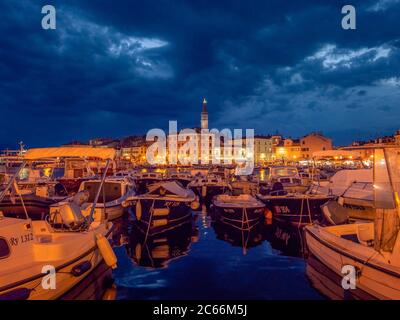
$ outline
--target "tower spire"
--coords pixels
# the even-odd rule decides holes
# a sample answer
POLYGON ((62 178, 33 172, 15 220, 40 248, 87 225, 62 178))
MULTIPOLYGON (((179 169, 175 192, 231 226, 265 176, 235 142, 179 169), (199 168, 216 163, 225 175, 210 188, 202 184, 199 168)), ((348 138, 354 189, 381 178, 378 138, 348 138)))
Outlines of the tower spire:
POLYGON ((206 98, 203 98, 203 103, 202 107, 203 105, 202 112, 207 112, 207 102, 206 98))
POLYGON ((208 116, 207 105, 207 101, 205 97, 203 100, 201 116, 201 129, 208 129, 208 116))

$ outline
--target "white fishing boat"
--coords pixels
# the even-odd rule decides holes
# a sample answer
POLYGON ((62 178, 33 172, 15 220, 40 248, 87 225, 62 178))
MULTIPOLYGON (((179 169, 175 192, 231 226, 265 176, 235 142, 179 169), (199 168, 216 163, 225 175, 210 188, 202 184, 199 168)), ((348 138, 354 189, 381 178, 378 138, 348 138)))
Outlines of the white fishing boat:
POLYGON ((399 234, 400 226, 399 220, 400 206, 399 194, 400 180, 400 148, 380 148, 375 150, 373 175, 374 191, 374 206, 376 214, 374 222, 346 224, 337 226, 323 227, 316 225, 306 227, 305 232, 307 245, 311 254, 336 273, 343 276, 342 271, 343 266, 350 266, 354 271, 356 277, 355 282, 356 287, 379 299, 400 299, 400 238, 399 234))
POLYGON ((199 174, 186 186, 193 191, 200 199, 204 203, 208 205, 210 204, 212 199, 215 195, 222 194, 232 189, 230 184, 223 178, 219 175, 210 174, 206 175, 199 174))
POLYGON ((192 181, 193 177, 189 172, 168 172, 166 176, 165 180, 170 181, 176 181, 183 185, 185 187, 192 181))
POLYGON ((142 194, 147 192, 149 191, 148 187, 153 184, 156 183, 160 182, 164 180, 164 174, 160 172, 141 172, 133 175, 134 180, 137 186, 138 193, 142 194))
POLYGON ((297 168, 293 166, 270 166, 269 169, 268 179, 272 187, 276 183, 281 184, 286 191, 291 192, 305 192, 309 186, 302 184, 302 180, 300 176, 297 168))
POLYGON ((0 205, 0 209, 6 217, 22 218, 26 217, 27 212, 29 212, 29 217, 34 220, 43 220, 49 215, 49 206, 66 198, 68 195, 67 191, 62 184, 51 178, 41 175, 41 170, 32 168, 28 168, 27 171, 27 178, 16 180, 12 187, 5 195, 0 205))
MULTIPOLYGON (((130 179, 126 178, 120 178, 112 177, 105 180, 95 207, 95 212, 104 212, 105 217, 109 220, 114 220, 124 215, 125 209, 122 205, 123 202, 130 197, 135 195, 134 185, 130 179)), ((89 216, 92 204, 96 196, 96 193, 102 181, 97 179, 95 180, 86 180, 81 183, 78 193, 74 196, 57 203, 50 206, 50 215, 57 214, 62 206, 69 202, 73 202, 80 197, 79 204, 84 216, 89 216)))
MULTIPOLYGON (((91 213, 87 218, 83 216, 79 206, 72 202, 64 205, 59 215, 44 221, 33 221, 27 217, 27 219, 19 219, 0 216, 0 300, 57 299, 72 289, 87 277, 99 265, 104 261, 108 267, 116 267, 116 258, 107 238, 112 236, 112 223, 108 222, 103 215, 95 213, 94 208, 100 192, 99 188, 91 213)), ((64 157, 68 156, 81 157, 94 157, 107 161, 106 171, 115 154, 114 149, 76 148, 47 148, 45 149, 30 149, 25 156, 25 160, 35 160, 50 157, 64 157)), ((16 177, 15 174, 7 186, 6 190, 10 188, 16 177)), ((4 195, 4 191, 0 196, 0 202, 4 195)), ((105 173, 101 182, 104 183, 105 173)), ((21 166, 25 166, 25 161, 21 166)))
POLYGON ((355 219, 371 221, 375 218, 375 211, 373 207, 373 193, 374 195, 373 184, 373 169, 358 169, 356 170, 343 170, 339 171, 327 181, 324 183, 317 183, 313 184, 307 193, 315 195, 324 195, 334 197, 322 206, 322 211, 326 219, 332 224, 340 224, 346 222, 350 219, 355 219))

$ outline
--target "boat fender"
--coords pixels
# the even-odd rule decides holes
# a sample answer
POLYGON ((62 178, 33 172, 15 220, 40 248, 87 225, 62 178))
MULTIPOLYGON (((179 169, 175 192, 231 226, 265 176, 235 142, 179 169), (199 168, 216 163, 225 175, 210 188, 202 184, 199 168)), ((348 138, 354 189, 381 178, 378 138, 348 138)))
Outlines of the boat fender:
POLYGON ((83 261, 72 268, 71 273, 73 276, 78 277, 80 276, 92 268, 92 265, 90 261, 83 261))
POLYGON ((32 290, 28 288, 16 288, 0 295, 0 301, 5 300, 27 300, 29 297, 32 290))
POLYGON ((102 256, 106 264, 114 270, 117 266, 117 259, 115 254, 110 244, 107 239, 102 234, 98 233, 97 235, 96 233, 96 242, 102 256))
POLYGON ((267 208, 265 208, 265 213, 264 211, 265 219, 270 220, 273 218, 273 214, 272 214, 271 210, 270 210, 267 208))
POLYGON ((139 200, 136 205, 136 211, 135 209, 136 214, 136 218, 139 222, 141 220, 142 214, 142 208, 141 203, 139 200))
POLYGON ((190 203, 192 204, 190 205, 192 210, 198 210, 200 208, 200 204, 199 201, 196 200, 190 203))

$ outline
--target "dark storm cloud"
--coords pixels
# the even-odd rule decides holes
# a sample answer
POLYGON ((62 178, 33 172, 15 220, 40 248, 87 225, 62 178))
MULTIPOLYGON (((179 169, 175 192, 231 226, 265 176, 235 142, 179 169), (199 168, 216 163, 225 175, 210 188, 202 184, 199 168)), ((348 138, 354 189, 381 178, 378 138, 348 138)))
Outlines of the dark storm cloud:
POLYGON ((106 0, 88 1, 51 1, 57 9, 57 31, 41 30, 41 7, 49 1, 1 2, 0 9, 4 14, 0 24, 0 106, 3 120, 0 145, 12 145, 22 139, 30 145, 57 144, 76 139, 84 140, 94 136, 120 136, 144 132, 153 127, 167 128, 168 120, 178 120, 181 127, 198 125, 202 97, 208 97, 211 126, 254 128, 260 133, 280 131, 295 137, 313 130, 322 130, 333 135, 340 142, 349 142, 361 132, 368 134, 393 130, 400 119, 400 112, 398 108, 400 76, 400 2, 395 0, 353 1, 357 11, 357 31, 343 31, 340 26, 342 1, 165 1, 110 1, 106 0))

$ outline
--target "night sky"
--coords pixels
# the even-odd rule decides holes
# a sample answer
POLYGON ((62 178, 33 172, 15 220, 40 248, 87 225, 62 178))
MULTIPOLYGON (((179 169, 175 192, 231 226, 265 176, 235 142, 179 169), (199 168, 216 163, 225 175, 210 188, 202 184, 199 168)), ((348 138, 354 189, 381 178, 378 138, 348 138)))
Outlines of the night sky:
POLYGON ((0 4, 0 100, 1 124, 0 147, 17 147, 17 142, 23 140, 28 147, 57 145, 74 140, 87 140, 92 137, 120 137, 136 134, 145 134, 151 127, 167 128, 168 120, 177 120, 180 128, 199 126, 202 98, 207 97, 211 128, 255 128, 256 134, 281 133, 287 136, 298 137, 312 131, 321 131, 334 139, 335 145, 346 144, 357 139, 369 139, 377 135, 392 134, 400 125, 400 0, 322 1, 277 0, 243 1, 223 0, 163 1, 106 0, 22 1, 2 0, 0 4), (341 29, 341 7, 346 4, 355 5, 357 12, 357 30, 341 29), (43 30, 41 9, 44 4, 53 4, 57 10, 57 30, 43 30))

